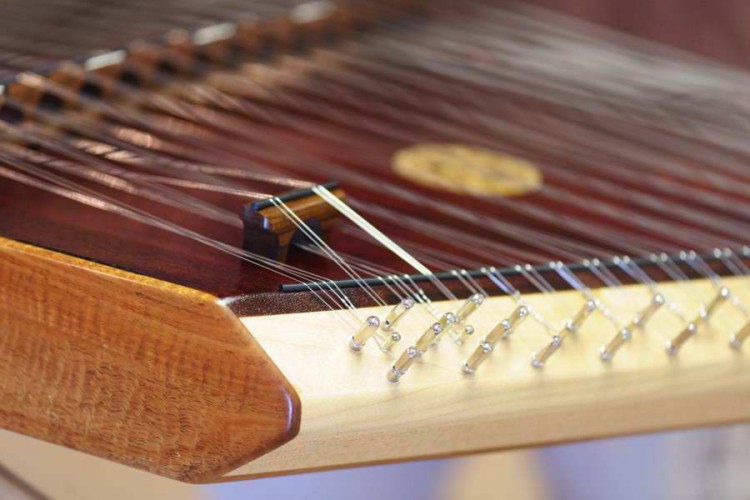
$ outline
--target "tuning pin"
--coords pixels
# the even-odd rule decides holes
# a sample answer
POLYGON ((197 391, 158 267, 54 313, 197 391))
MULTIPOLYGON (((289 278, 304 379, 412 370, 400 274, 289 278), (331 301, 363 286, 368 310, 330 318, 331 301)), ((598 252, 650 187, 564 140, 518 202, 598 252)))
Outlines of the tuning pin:
POLYGON ((404 317, 415 304, 414 300, 410 298, 405 298, 390 310, 383 323, 382 330, 389 332, 393 330, 401 319, 404 317))
POLYGON ((693 336, 697 333, 699 318, 694 321, 690 322, 675 338, 667 342, 665 347, 667 353, 671 356, 676 355, 684 344, 693 336))
POLYGON ((544 366, 549 358, 557 351, 568 334, 573 334, 578 332, 584 322, 599 306, 595 299, 588 299, 574 317, 566 322, 563 328, 558 335, 553 336, 551 341, 546 347, 532 355, 531 362, 532 366, 536 368, 540 368, 544 366))
POLYGON ((561 335, 555 335, 547 346, 541 350, 536 352, 532 356, 531 363, 534 368, 542 368, 550 357, 557 351, 562 344, 563 338, 561 335))
POLYGON ((684 344, 692 337, 696 334, 700 326, 705 323, 709 322, 711 317, 719 306, 730 297, 730 292, 726 287, 722 287, 712 301, 706 306, 701 308, 697 317, 692 321, 673 339, 666 343, 666 350, 669 355, 676 355, 684 344))
POLYGON ((387 378, 390 382, 395 383, 399 381, 402 376, 403 376, 422 353, 415 347, 409 347, 401 354, 387 374, 387 378))
POLYGON ((598 302, 593 299, 588 299, 585 303, 573 318, 567 321, 565 325, 566 330, 571 333, 577 333, 584 322, 599 306, 598 302))
POLYGON ((379 319, 375 316, 369 316, 360 328, 351 338, 349 344, 351 349, 355 351, 360 351, 365 345, 368 340, 376 333, 380 323, 379 319))
POLYGON ((462 328, 453 328, 454 341, 458 344, 462 344, 467 338, 469 336, 474 333, 474 328, 469 325, 463 325, 470 315, 474 313, 481 304, 485 301, 485 296, 479 292, 469 297, 466 301, 455 313, 456 325, 462 326, 462 328))
POLYGON ((406 349, 397 360, 387 375, 388 380, 392 382, 397 382, 408 370, 416 359, 425 353, 433 344, 437 343, 444 334, 452 325, 456 323, 456 316, 452 313, 446 313, 441 317, 439 321, 432 324, 422 335, 413 346, 406 349))
POLYGON ((601 347, 600 352, 600 356, 603 361, 610 361, 614 356, 619 348, 632 338, 633 324, 632 322, 628 327, 623 328, 611 339, 609 343, 601 347))
POLYGON ((702 310, 701 315, 703 321, 707 322, 721 304, 730 298, 730 293, 729 289, 725 287, 721 287, 719 291, 712 301, 702 310))
POLYGON ((747 323, 737 332, 731 336, 730 341, 730 345, 735 349, 740 349, 743 343, 750 335, 750 323, 747 323))
POLYGON ((448 312, 443 315, 438 322, 442 329, 441 333, 436 336, 433 344, 437 344, 442 340, 446 333, 452 330, 458 324, 458 320, 455 314, 451 312, 448 312))
POLYGON ((480 343, 464 364, 463 369, 465 373, 473 374, 479 367, 489 356, 493 350, 495 344, 499 341, 508 337, 528 315, 528 311, 527 307, 522 305, 516 308, 510 316, 499 323, 480 343))
POLYGON ((445 330, 445 328, 441 322, 436 322, 431 325, 422 335, 416 342, 415 347, 422 353, 426 351, 430 346, 436 343, 445 330))
POLYGON ((465 362, 463 367, 463 371, 468 374, 474 374, 479 367, 489 356, 494 349, 494 345, 485 339, 481 341, 479 345, 465 362))
POLYGON ((632 338, 633 333, 636 328, 645 328, 646 324, 665 302, 664 296, 657 292, 653 296, 648 306, 641 311, 627 326, 623 328, 611 339, 609 343, 603 346, 600 350, 600 356, 603 361, 610 361, 619 349, 623 345, 632 338))
POLYGON ((650 304, 633 319, 633 324, 641 329, 645 328, 647 323, 653 316, 667 301, 661 293, 655 293, 652 297, 650 304))
POLYGON ((457 317, 457 322, 462 322, 464 321, 481 306, 485 299, 484 295, 480 293, 477 293, 470 296, 458 310, 455 314, 456 319, 457 317))
POLYGON ((486 337, 486 340, 494 344, 499 341, 506 338, 514 332, 529 314, 528 307, 523 305, 517 307, 508 317, 495 326, 486 337))

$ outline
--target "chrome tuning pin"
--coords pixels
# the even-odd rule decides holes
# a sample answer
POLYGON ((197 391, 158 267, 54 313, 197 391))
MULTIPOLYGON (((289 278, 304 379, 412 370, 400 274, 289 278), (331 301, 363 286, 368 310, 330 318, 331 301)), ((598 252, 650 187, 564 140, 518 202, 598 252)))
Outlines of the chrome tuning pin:
POLYGON ((632 321, 631 323, 619 330, 617 334, 605 345, 602 346, 600 350, 600 358, 604 361, 611 361, 614 356, 619 349, 621 347, 632 338, 634 327, 632 321))
POLYGON ((463 322, 480 307, 483 303, 485 299, 484 295, 480 293, 475 293, 468 298, 465 302, 458 310, 455 314, 456 318, 458 322, 463 322))
POLYGON ((396 361, 387 374, 387 378, 389 382, 395 383, 399 381, 401 377, 405 374, 412 365, 421 354, 417 349, 418 348, 412 346, 406 349, 396 361))
POLYGON ((655 314, 666 302, 665 297, 660 293, 655 293, 652 297, 651 303, 634 318, 632 322, 633 326, 643 329, 645 328, 648 322, 655 314))
POLYGON ((469 297, 461 307, 455 313, 457 328, 453 328, 454 341, 458 344, 461 344, 466 341, 468 337, 474 333, 474 327, 465 324, 465 323, 469 316, 475 312, 483 303, 485 299, 484 295, 480 293, 476 293, 469 297))
POLYGON ((529 312, 527 306, 521 305, 514 310, 509 317, 503 320, 497 325, 482 339, 477 347, 463 365, 463 371, 468 374, 474 374, 479 367, 490 355, 494 349, 495 344, 501 340, 505 339, 515 331, 523 320, 527 317, 529 312))
POLYGON ((655 293, 650 302, 628 325, 618 331, 618 333, 605 345, 600 349, 600 356, 603 361, 610 361, 615 355, 619 348, 632 338, 632 336, 636 329, 643 330, 648 322, 654 315, 666 302, 664 296, 659 293, 655 293))
POLYGON ((695 321, 691 321, 676 337, 666 342, 665 348, 668 355, 672 356, 676 355, 684 344, 693 336, 698 332, 698 323, 695 321))
POLYGON ((731 295, 729 289, 725 287, 721 287, 717 294, 711 302, 701 311, 700 315, 702 322, 708 322, 720 305, 729 299, 731 295))
POLYGON ((375 316, 369 316, 364 323, 354 335, 350 338, 349 345, 353 351, 361 351, 369 339, 374 335, 375 335, 380 325, 379 319, 375 316))
POLYGON ((415 305, 415 301, 410 298, 405 298, 398 303, 398 304, 394 306, 384 319, 381 329, 386 332, 390 332, 394 330, 396 326, 413 307, 415 305))
POLYGON ((697 333, 701 325, 709 322, 711 317, 720 305, 730 297, 730 291, 725 287, 721 287, 719 291, 712 301, 708 305, 701 308, 697 317, 692 321, 676 336, 671 340, 667 341, 665 348, 668 355, 672 356, 677 354, 684 344, 697 333))
POLYGON ((594 299, 588 299, 574 317, 566 322, 564 329, 570 333, 577 333, 584 322, 593 312, 599 308, 599 303, 594 299))
POLYGON ((441 337, 458 321, 454 313, 446 313, 436 322, 431 325, 422 335, 413 346, 408 347, 395 362, 387 374, 387 379, 391 382, 398 382, 402 376, 406 373, 419 356, 420 357, 433 345, 440 341, 441 337))
POLYGON ((574 317, 567 321, 564 326, 558 334, 553 336, 551 341, 547 346, 533 354, 531 358, 531 363, 533 367, 538 368, 544 367, 549 358, 558 350, 567 336, 578 332, 586 319, 595 311, 599 308, 598 302, 594 299, 588 299, 574 317))
POLYGON ((430 347, 440 341, 447 331, 449 331, 451 327, 457 323, 457 318, 454 314, 449 312, 443 315, 440 320, 429 327, 416 342, 415 346, 422 354, 430 347))

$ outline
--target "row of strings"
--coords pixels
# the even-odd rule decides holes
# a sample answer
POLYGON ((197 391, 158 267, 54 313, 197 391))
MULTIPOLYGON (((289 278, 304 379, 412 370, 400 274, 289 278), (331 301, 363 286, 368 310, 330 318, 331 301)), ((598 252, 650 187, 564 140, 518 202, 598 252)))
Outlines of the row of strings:
MULTIPOLYGON (((593 310, 604 313, 623 342, 632 332, 633 318, 616 318, 566 263, 578 262, 606 288, 624 285, 608 264, 652 290, 652 304, 645 304, 639 327, 663 304, 685 321, 685 330, 669 340, 673 352, 699 327, 693 311, 682 311, 632 257, 643 256, 673 281, 687 280, 686 266, 716 284, 716 297, 708 297, 700 317, 706 317, 724 299, 747 315, 719 274, 747 275, 743 235, 748 227, 747 173, 745 168, 747 113, 742 100, 747 74, 608 32, 580 26, 574 21, 528 7, 482 4, 461 10, 447 3, 435 5, 431 23, 415 17, 386 22, 377 29, 330 47, 310 47, 306 54, 286 55, 268 63, 245 62, 237 68, 217 66, 201 80, 172 81, 158 91, 112 80, 118 100, 75 95, 76 111, 39 109, 32 124, 3 123, 0 175, 197 241, 307 286, 354 334, 352 346, 360 349, 373 334, 387 350, 400 338, 394 326, 408 309, 423 316, 428 329, 397 361, 389 377, 394 381, 445 332, 453 331, 490 295, 504 293, 515 297, 518 307, 481 341, 478 350, 489 354, 493 343, 514 330, 526 315, 541 324, 551 337, 550 346, 537 353, 534 364, 541 367, 565 337, 533 307, 497 268, 511 266, 542 294, 555 293, 555 287, 536 269, 543 264, 583 296, 582 310, 572 312, 562 331, 574 332, 593 310), (364 318, 334 279, 253 254, 122 201, 131 195, 241 229, 239 215, 201 198, 202 191, 249 198, 268 197, 309 239, 302 248, 330 260, 378 306, 388 303, 365 278, 374 277, 400 301, 385 319, 364 318), (408 145, 432 142, 470 144, 523 157, 540 167, 546 182, 529 198, 485 198, 483 212, 468 208, 454 198, 425 194, 386 170, 392 152, 408 145), (339 230, 364 245, 387 245, 432 270, 448 269, 471 295, 458 311, 445 313, 394 262, 369 262, 326 244, 280 200, 266 192, 277 188, 312 186, 333 178, 357 192, 347 203, 373 225, 364 224, 352 214, 339 230), (708 252, 727 270, 719 273, 700 257, 708 252), (466 269, 478 269, 496 289, 490 290, 466 269), (515 213, 512 219, 490 214, 515 213)), ((69 102, 71 92, 39 74, 25 73, 17 81, 69 102)), ((456 293, 414 264, 448 300, 457 300, 456 293)), ((609 359, 620 344, 616 342, 601 355, 609 359)), ((314 192, 334 204, 324 187, 314 192)), ((45 49, 28 43, 27 53, 45 49)), ((467 332, 455 333, 462 342, 467 332)))

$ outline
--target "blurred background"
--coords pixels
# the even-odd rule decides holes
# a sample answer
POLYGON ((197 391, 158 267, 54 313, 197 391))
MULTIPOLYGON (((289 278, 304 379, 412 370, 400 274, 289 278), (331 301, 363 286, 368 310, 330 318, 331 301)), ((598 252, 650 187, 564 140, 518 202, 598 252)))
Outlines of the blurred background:
POLYGON ((151 475, 97 458, 0 430, 0 499, 113 500, 138 499, 183 500, 238 500, 243 499, 282 500, 292 499, 325 500, 336 498, 358 500, 487 500, 499 498, 518 500, 679 499, 683 500, 750 499, 750 476, 747 471, 750 463, 750 426, 740 425, 713 429, 704 429, 612 439, 458 458, 378 466, 218 484, 192 486, 151 475))

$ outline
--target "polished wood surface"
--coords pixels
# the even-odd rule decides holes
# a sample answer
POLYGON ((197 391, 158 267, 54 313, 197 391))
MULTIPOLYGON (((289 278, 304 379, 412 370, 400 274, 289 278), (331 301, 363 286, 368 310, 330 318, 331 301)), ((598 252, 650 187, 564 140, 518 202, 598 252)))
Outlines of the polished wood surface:
POLYGON ((658 42, 746 69, 750 67, 750 34, 745 27, 745 21, 750 13, 750 5, 742 0, 634 0, 626 2, 589 0, 528 0, 533 4, 553 9, 561 13, 606 26, 640 37, 658 42))
MULTIPOLYGON (((243 209, 243 248, 249 252, 267 257, 279 261, 286 262, 291 245, 296 241, 309 243, 313 240, 298 228, 298 224, 289 217, 282 208, 264 203, 246 205, 243 209)), ((303 190, 304 195, 288 200, 283 200, 284 194, 279 198, 285 205, 319 237, 326 241, 337 220, 339 212, 317 195, 308 190, 303 190)), ((342 201, 345 197, 342 190, 332 188, 332 193, 342 201)), ((295 196, 288 192, 286 196, 295 196)))
POLYGON ((300 404, 294 389, 232 313, 209 295, 7 240, 0 241, 0 427, 73 448, 162 475, 187 481, 211 479, 267 452, 293 438, 299 428, 300 404))

